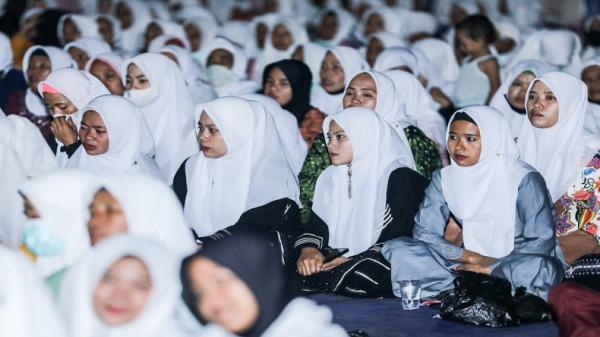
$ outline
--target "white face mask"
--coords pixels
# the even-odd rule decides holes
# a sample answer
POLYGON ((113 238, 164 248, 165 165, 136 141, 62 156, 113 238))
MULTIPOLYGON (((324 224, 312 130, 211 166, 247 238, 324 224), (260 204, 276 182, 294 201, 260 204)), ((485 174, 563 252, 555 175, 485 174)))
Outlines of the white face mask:
POLYGON ((154 87, 150 87, 145 89, 133 89, 126 91, 124 96, 129 99, 135 104, 140 107, 146 106, 152 103, 157 97, 153 88, 154 87))
POLYGON ((204 78, 206 82, 207 82, 214 87, 221 87, 225 85, 229 84, 238 80, 238 77, 228 68, 224 66, 220 65, 210 65, 206 70, 204 74, 204 78))
POLYGON ((37 218, 35 219, 27 219, 23 231, 23 243, 27 246, 28 250, 35 254, 37 256, 50 256, 59 254, 64 248, 64 242, 51 232, 51 225, 41 218, 37 218))

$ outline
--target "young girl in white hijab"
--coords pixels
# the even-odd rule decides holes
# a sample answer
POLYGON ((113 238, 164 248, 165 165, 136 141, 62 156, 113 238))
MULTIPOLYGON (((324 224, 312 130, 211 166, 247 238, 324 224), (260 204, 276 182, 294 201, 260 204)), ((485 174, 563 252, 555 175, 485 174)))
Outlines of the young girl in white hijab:
POLYGON ((368 64, 364 60, 360 53, 354 48, 342 46, 338 46, 331 49, 325 54, 325 58, 322 60, 320 74, 320 85, 314 87, 311 93, 311 99, 310 104, 318 109, 328 115, 334 115, 342 109, 342 98, 345 85, 349 82, 352 76, 360 71, 368 68, 368 64))
POLYGON ((88 223, 88 230, 91 244, 95 245, 107 238, 122 233, 143 237, 160 242, 174 254, 181 257, 191 253, 196 249, 192 234, 185 221, 182 208, 172 190, 162 181, 146 175, 132 174, 125 174, 106 178, 98 185, 102 186, 95 193, 89 206, 90 216, 88 223))
POLYGON ((3 281, 3 285, 0 289, 0 326, 0 334, 4 336, 23 337, 32 337, 46 335, 60 337, 67 337, 66 329, 55 305, 48 291, 40 280, 39 276, 29 262, 22 256, 0 244, 0 263, 2 267, 0 271, 0 277, 3 281), (37 324, 30 324, 34 319, 37 324))
POLYGON ((22 230, 22 248, 34 259, 36 269, 57 298, 65 271, 74 263, 89 249, 90 243, 86 229, 86 223, 89 217, 88 206, 98 185, 97 179, 90 173, 73 169, 61 169, 27 181, 20 187, 19 192, 23 200, 25 214, 27 219, 22 230))
POLYGON ((72 14, 65 14, 60 19, 57 26, 57 36, 59 41, 63 46, 80 38, 87 37, 100 38, 98 26, 94 19, 82 15, 72 14))
POLYGON ((219 97, 244 94, 253 93, 260 89, 259 85, 253 81, 248 81, 247 76, 246 69, 248 65, 248 59, 242 50, 237 47, 230 41, 224 38, 218 37, 207 43, 205 58, 200 64, 205 67, 204 81, 211 85, 219 97))
POLYGON ((47 108, 53 119, 51 125, 51 129, 59 144, 57 151, 57 155, 60 165, 64 166, 73 154, 81 144, 77 133, 83 113, 82 109, 93 99, 99 96, 104 95, 109 93, 105 86, 95 77, 87 72, 68 68, 53 71, 43 82, 38 84, 38 91, 44 98, 47 108))
POLYGON ((244 228, 248 228, 274 234, 278 236, 294 233, 299 220, 298 215, 298 180, 288 159, 274 120, 261 104, 234 97, 224 97, 196 107, 196 119, 198 127, 198 140, 202 152, 190 157, 179 170, 172 185, 184 207, 186 219, 201 242, 205 244, 244 228))
POLYGON ((519 154, 507 124, 499 111, 485 106, 473 106, 459 110, 452 116, 448 130, 447 144, 452 161, 450 165, 434 174, 415 220, 412 238, 399 238, 385 243, 382 252, 390 263, 395 296, 400 296, 400 287, 397 281, 409 279, 422 280, 421 298, 435 296, 440 292, 453 287, 454 269, 478 272, 506 279, 516 288, 522 286, 535 295, 546 298, 549 290, 562 279, 564 272, 554 234, 553 208, 543 178, 535 169, 518 159, 519 154), (444 231, 451 214, 462 227, 463 248, 444 240, 444 231))
POLYGON ((116 53, 104 53, 91 58, 86 65, 85 70, 99 79, 110 92, 111 94, 116 95, 123 96, 125 89, 124 83, 121 81, 122 76, 121 72, 124 59, 116 53))
POLYGON ((70 159, 67 166, 80 168, 92 172, 97 175, 111 176, 129 172, 134 172, 150 175, 158 179, 164 179, 156 163, 152 157, 154 149, 151 133, 139 108, 134 104, 121 96, 109 95, 103 95, 91 101, 83 110, 83 115, 79 132, 79 137, 82 144, 70 159))
POLYGON ((50 72, 58 69, 76 67, 69 54, 56 47, 35 45, 29 48, 23 58, 23 73, 28 84, 29 88, 24 92, 16 92, 7 98, 7 103, 4 107, 5 115, 16 114, 27 118, 37 126, 53 151, 56 149, 56 142, 50 128, 52 117, 48 113, 40 93, 38 93, 38 84, 47 78, 50 72))
POLYGON ((199 65, 194 60, 190 52, 176 45, 168 45, 158 49, 159 52, 175 61, 180 68, 185 80, 189 92, 196 104, 203 103, 217 98, 216 94, 212 88, 202 81, 202 73, 199 65))
POLYGON ((494 96, 489 105, 501 111, 509 125, 510 130, 514 138, 518 137, 526 116, 525 104, 527 91, 529 85, 533 79, 552 69, 550 65, 542 61, 528 60, 524 60, 514 65, 494 96))
POLYGON ((295 245, 299 255, 297 266, 300 274, 310 277, 304 279, 303 289, 361 296, 391 296, 389 267, 378 253, 382 246, 371 246, 399 236, 410 236, 413 218, 417 211, 427 184, 427 179, 407 167, 405 146, 395 130, 370 108, 348 108, 336 115, 326 117, 323 127, 328 139, 328 148, 332 164, 318 178, 308 223, 302 227, 295 245), (326 256, 333 249, 347 248, 349 258, 342 256, 326 262, 326 256), (378 280, 372 283, 361 281, 354 274, 367 273, 367 279, 378 280))
POLYGON ((111 52, 111 48, 109 44, 99 38, 80 38, 65 45, 63 49, 69 53, 74 61, 76 62, 80 70, 84 70, 86 64, 90 59, 95 57, 99 54, 111 52))
POLYGON ((530 82, 526 103, 528 120, 524 121, 517 142, 522 160, 532 165, 545 177, 556 212, 556 231, 568 262, 588 253, 598 250, 599 237, 596 229, 599 224, 594 214, 599 210, 596 201, 598 191, 600 148, 600 138, 584 129, 584 122, 588 107, 587 89, 584 83, 576 77, 562 72, 548 72, 530 82))
POLYGON ((70 335, 83 337, 104 336, 137 336, 142 337, 175 336, 184 336, 175 319, 181 286, 177 280, 178 266, 176 257, 157 241, 126 235, 108 239, 101 243, 92 250, 67 273, 61 293, 59 304, 70 335))
POLYGON ((156 148, 155 159, 166 181, 171 181, 178 167, 185 159, 197 151, 197 145, 194 134, 194 102, 189 94, 182 74, 176 63, 165 56, 157 53, 146 53, 137 56, 125 62, 122 69, 122 78, 127 90, 125 96, 139 107, 151 131, 156 148))

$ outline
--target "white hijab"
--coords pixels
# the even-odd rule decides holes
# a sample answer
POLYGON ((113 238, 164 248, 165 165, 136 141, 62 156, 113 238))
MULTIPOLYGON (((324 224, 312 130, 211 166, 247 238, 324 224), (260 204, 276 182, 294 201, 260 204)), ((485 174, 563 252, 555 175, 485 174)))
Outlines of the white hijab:
POLYGON ((445 144, 445 139, 446 127, 444 119, 434 108, 434 103, 430 95, 423 87, 416 77, 409 73, 401 70, 391 70, 384 73, 395 83, 396 91, 400 97, 399 100, 404 106, 403 110, 408 124, 416 126, 420 129, 430 138, 439 144, 445 144))
POLYGON ((20 243, 22 225, 25 219, 22 209, 23 209, 22 199, 18 193, 18 189, 22 182, 27 179, 26 173, 19 160, 12 146, 0 141, 0 167, 2 167, 2 175, 0 175, 0 186, 3 186, 0 190, 0 242, 17 248, 20 243))
POLYGON ((387 48, 379 54, 373 66, 373 69, 379 71, 384 72, 389 70, 393 70, 403 66, 410 68, 412 72, 415 76, 419 76, 419 68, 418 61, 416 56, 409 48, 401 47, 394 47, 392 48, 387 48))
POLYGON ((0 335, 15 337, 33 337, 44 336, 67 337, 66 331, 57 309, 46 286, 41 281, 38 275, 28 260, 20 254, 0 244, 0 281, 0 299, 0 335))
POLYGON ((5 74, 12 68, 13 64, 13 53, 11 45, 10 40, 6 34, 0 32, 0 72, 5 74))
POLYGON ((550 65, 542 61, 528 60, 524 60, 514 65, 509 71, 508 75, 494 95, 489 105, 490 106, 495 108, 501 112, 508 123, 513 137, 516 138, 519 134, 524 121, 528 117, 524 114, 520 114, 512 109, 507 100, 506 96, 513 81, 524 72, 527 71, 533 73, 534 77, 539 77, 544 73, 553 69, 550 65))
MULTIPOLYGON (((89 212, 88 207, 92 199, 94 191, 98 188, 98 182, 92 174, 84 171, 73 169, 60 169, 34 179, 25 181, 19 190, 30 201, 40 217, 39 226, 47 231, 59 249, 56 254, 36 257, 35 267, 45 279, 76 262, 91 247, 87 227, 87 222, 89 218, 89 212)), ((23 242, 28 245, 27 236, 23 242)))
MULTIPOLYGON (((189 41, 185 32, 183 26, 175 22, 165 20, 161 20, 155 19, 148 23, 149 26, 152 22, 153 23, 159 26, 163 32, 160 36, 166 36, 170 39, 171 38, 175 38, 179 39, 183 43, 186 50, 190 50, 189 41)), ((148 51, 154 52, 159 49, 164 45, 152 44, 153 40, 149 42, 149 47, 148 51)))
MULTIPOLYGON (((600 135, 600 103, 588 102, 590 103, 588 109, 586 116, 586 119, 584 123, 584 127, 591 132, 597 135, 600 135)), ((596 56, 585 60, 582 67, 582 73, 587 68, 593 66, 600 66, 600 55, 596 56)))
POLYGON ((553 201, 557 201, 575 181, 581 167, 585 166, 598 150, 600 146, 599 138, 586 131, 583 124, 589 104, 587 100, 588 92, 585 84, 577 78, 564 72, 552 71, 541 75, 530 83, 526 100, 527 105, 529 93, 535 82, 541 81, 547 85, 554 94, 558 102, 559 110, 558 122, 553 127, 542 129, 534 127, 528 119, 525 120, 520 132, 517 143, 522 160, 530 164, 544 176, 553 201))
POLYGON ((407 18, 408 11, 391 8, 382 6, 378 8, 372 7, 364 13, 361 20, 360 29, 356 33, 360 39, 364 41, 364 32, 368 21, 371 16, 376 14, 380 15, 384 22, 384 31, 394 34, 400 38, 404 38, 404 27, 408 21, 407 18))
POLYGON ((169 53, 174 56, 185 80, 189 92, 196 104, 206 102, 218 98, 212 87, 206 84, 202 80, 202 72, 199 65, 194 60, 190 52, 179 46, 175 45, 168 45, 159 49, 158 52, 163 53, 169 53))
POLYGON ((57 26, 57 36, 59 41, 61 45, 65 45, 66 41, 64 39, 64 23, 66 19, 71 19, 81 33, 81 38, 86 37, 101 38, 98 29, 98 25, 94 19, 83 15, 71 14, 64 14, 59 20, 57 26))
MULTIPOLYGON (((518 150, 514 142, 507 123, 498 110, 485 106, 471 106, 457 111, 465 113, 474 120, 479 129, 481 137, 481 152, 479 160, 476 164, 466 167, 459 166, 451 158, 451 164, 441 170, 442 192, 450 210, 462 224, 464 245, 466 249, 489 257, 500 258, 509 254, 514 249, 514 239, 518 190, 523 177, 534 169, 520 160, 518 150)), ((450 120, 451 124, 456 114, 450 120)))
POLYGON ((64 46, 63 50, 68 52, 71 47, 75 47, 80 49, 86 53, 90 59, 95 57, 100 54, 105 53, 110 53, 112 50, 109 44, 100 38, 83 37, 69 43, 64 46))
POLYGON ((59 301, 59 305, 71 336, 92 337, 98 336, 109 337, 143 337, 176 336, 180 334, 173 319, 180 294, 180 283, 178 279, 178 264, 176 258, 157 241, 127 235, 123 235, 107 239, 96 246, 78 263, 69 270, 64 280, 59 301), (152 287, 147 301, 139 314, 131 321, 121 325, 108 325, 99 318, 94 308, 94 293, 103 276, 114 263, 127 256, 132 256, 142 261, 150 274, 152 287))
POLYGON ((124 174, 117 176, 106 178, 101 185, 119 202, 125 214, 129 234, 154 240, 161 243, 174 254, 181 258, 190 254, 196 249, 192 234, 185 221, 181 205, 172 189, 162 181, 146 175, 132 174, 124 174))
POLYGON ((582 63, 580 55, 582 47, 580 38, 573 32, 569 30, 554 30, 542 29, 530 35, 524 42, 522 47, 514 57, 507 67, 510 68, 521 60, 529 59, 545 61, 550 64, 574 75, 579 77, 582 63))
POLYGON ((144 40, 143 36, 145 29, 150 21, 152 20, 152 15, 149 7, 145 1, 139 0, 120 0, 115 2, 113 7, 116 15, 117 6, 122 3, 129 8, 133 16, 133 21, 130 27, 122 29, 122 47, 124 52, 131 53, 136 53, 143 45, 144 40))
POLYGON ((406 47, 407 45, 406 41, 399 36, 395 34, 386 31, 383 31, 370 34, 367 39, 369 42, 375 38, 379 40, 385 49, 399 47, 406 47))
MULTIPOLYGON (((360 53, 354 48, 342 46, 337 46, 328 50, 330 52, 337 58, 343 69, 344 75, 344 85, 347 85, 353 76, 360 71, 368 69, 368 65, 360 53)), ((328 115, 333 115, 342 110, 342 106, 343 92, 336 94, 331 94, 327 92, 320 86, 313 86, 310 104, 324 113, 328 115)))
POLYGON ((116 72, 118 76, 122 76, 121 72, 122 70, 122 66, 124 59, 119 55, 115 53, 111 52, 109 53, 102 53, 90 58, 90 59, 86 65, 85 70, 86 72, 90 72, 93 64, 96 60, 102 61, 108 65, 116 72))
MULTIPOLYGON (((22 61, 23 72, 26 82, 29 82, 27 76, 26 76, 31 56, 36 50, 41 49, 48 55, 51 65, 52 71, 63 68, 76 68, 76 65, 68 53, 64 52, 62 49, 52 46, 48 46, 34 45, 27 50, 22 61)), ((25 103, 28 111, 39 117, 47 116, 48 114, 44 103, 42 97, 28 88, 25 99, 25 103)))
POLYGON ((26 118, 16 115, 11 115, 7 117, 0 116, 0 141, 12 146, 25 172, 26 176, 32 178, 57 168, 58 164, 56 158, 48 146, 39 129, 30 121, 26 118))
POLYGON ((322 172, 316 183, 312 209, 328 225, 329 235, 329 246, 336 248, 349 248, 349 256, 363 252, 375 243, 384 227, 388 177, 395 169, 407 166, 403 161, 405 157, 404 146, 401 140, 391 126, 372 110, 364 108, 348 108, 337 114, 326 118, 323 125, 324 133, 328 134, 331 121, 335 120, 344 130, 352 146, 353 158, 351 164, 351 197, 349 193, 349 169, 347 165, 332 165, 322 172))
POLYGON ((460 68, 455 56, 453 47, 445 41, 433 38, 427 38, 414 43, 411 47, 418 58, 420 53, 426 59, 428 66, 432 68, 427 74, 428 83, 427 88, 438 87, 448 94, 452 92, 453 84, 458 77, 460 68))
POLYGON ((334 6, 329 6, 320 12, 317 23, 320 23, 326 15, 333 13, 336 16, 338 24, 337 29, 332 39, 322 42, 327 42, 327 47, 332 47, 339 44, 349 37, 356 25, 356 20, 354 16, 349 12, 342 7, 334 6))
MULTIPOLYGON (((411 148, 407 138, 404 132, 404 128, 408 125, 404 111, 406 107, 399 101, 394 82, 389 77, 382 73, 377 71, 364 71, 356 74, 353 78, 361 74, 367 74, 372 78, 375 83, 377 92, 377 101, 374 110, 384 120, 392 126, 402 141, 403 148, 397 149, 399 153, 403 154, 400 161, 406 164, 406 166, 414 170, 416 166, 411 148)), ((348 89, 347 84, 344 93, 344 97, 348 89)))
POLYGON ((288 161, 292 166, 295 176, 299 175, 308 151, 307 144, 304 140, 299 130, 297 120, 292 113, 282 108, 277 101, 270 97, 262 94, 246 94, 239 97, 262 104, 266 111, 270 113, 276 126, 283 145, 285 149, 288 161))
POLYGON ((194 132, 194 103, 188 92, 183 76, 177 64, 164 55, 156 53, 145 53, 137 56, 125 62, 121 70, 123 83, 126 81, 127 68, 131 63, 136 64, 146 76, 152 86, 148 89, 152 98, 146 106, 139 106, 152 134, 156 148, 155 159, 165 179, 171 182, 180 165, 185 159, 197 151, 198 147, 194 132))
POLYGON ((185 202, 184 212, 187 220, 198 236, 210 235, 219 230, 235 224, 244 212, 282 198, 289 198, 298 203, 299 195, 298 179, 286 157, 285 148, 272 116, 261 104, 234 97, 224 97, 196 107, 196 122, 204 111, 209 115, 219 129, 227 146, 227 153, 221 158, 206 158, 203 153, 198 153, 189 159, 186 166, 188 192, 185 202))
POLYGON ((97 23, 99 19, 104 19, 110 22, 113 36, 112 41, 105 41, 113 46, 117 50, 121 50, 123 41, 123 32, 121 27, 121 23, 114 15, 108 14, 101 14, 95 16, 95 20, 97 23))
POLYGON ((93 100, 83 109, 83 113, 93 110, 99 114, 105 125, 109 140, 107 152, 99 155, 89 155, 81 145, 67 163, 69 167, 76 167, 101 175, 110 176, 130 172, 137 172, 150 175, 160 179, 164 179, 157 165, 148 150, 154 148, 154 144, 148 144, 151 140, 151 134, 139 108, 127 99, 117 95, 102 95, 93 100))

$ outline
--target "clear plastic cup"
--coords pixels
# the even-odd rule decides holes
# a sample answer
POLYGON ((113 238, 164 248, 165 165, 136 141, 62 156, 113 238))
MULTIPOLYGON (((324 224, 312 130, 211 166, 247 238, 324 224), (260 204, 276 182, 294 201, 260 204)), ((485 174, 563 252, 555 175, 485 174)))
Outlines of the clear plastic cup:
POLYGON ((398 285, 399 283, 402 302, 402 306, 404 310, 414 310, 419 308, 420 304, 420 298, 421 288, 422 282, 418 280, 403 280, 397 281, 398 285))

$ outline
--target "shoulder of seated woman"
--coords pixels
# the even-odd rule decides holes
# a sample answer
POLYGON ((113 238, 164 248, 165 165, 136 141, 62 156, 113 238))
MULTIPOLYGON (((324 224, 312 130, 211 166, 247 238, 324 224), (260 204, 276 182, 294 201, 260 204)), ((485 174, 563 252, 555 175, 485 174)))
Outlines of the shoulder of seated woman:
POLYGON ((495 68, 499 67, 499 64, 496 58, 497 57, 492 57, 488 58, 479 62, 478 61, 478 66, 483 70, 484 68, 489 69, 495 67, 495 68))

